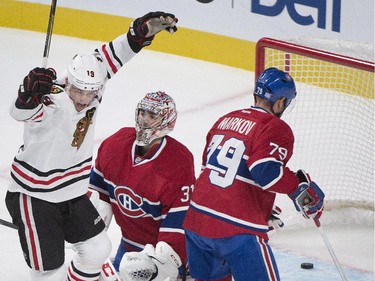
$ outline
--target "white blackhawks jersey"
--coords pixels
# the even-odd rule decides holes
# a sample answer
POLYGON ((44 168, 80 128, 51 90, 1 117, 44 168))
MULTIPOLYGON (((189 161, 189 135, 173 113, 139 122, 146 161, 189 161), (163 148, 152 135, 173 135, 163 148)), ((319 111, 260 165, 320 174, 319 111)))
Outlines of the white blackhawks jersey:
MULTIPOLYGON (((77 112, 72 101, 63 87, 54 84, 51 94, 45 96, 43 103, 33 109, 18 109, 13 101, 10 110, 11 116, 18 121, 24 122, 24 130, 23 143, 11 166, 11 183, 9 187, 9 192, 20 192, 47 201, 55 203, 73 199, 86 193, 88 186, 88 181, 92 162, 95 122, 101 97, 95 98, 88 107, 80 112, 77 112)), ((131 50, 125 33, 114 40, 101 46, 93 55, 100 57, 110 79, 120 68, 136 54, 131 50)))

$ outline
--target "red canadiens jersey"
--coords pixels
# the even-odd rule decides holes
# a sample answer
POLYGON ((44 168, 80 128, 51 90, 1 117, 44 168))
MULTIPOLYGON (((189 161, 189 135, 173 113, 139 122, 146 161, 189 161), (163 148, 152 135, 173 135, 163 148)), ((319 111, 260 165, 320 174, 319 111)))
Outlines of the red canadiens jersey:
POLYGON ((206 139, 206 146, 203 154, 202 171, 196 182, 190 204, 184 223, 185 228, 205 237, 214 238, 221 238, 246 233, 255 234, 267 239, 268 226, 267 224, 277 192, 288 194, 294 192, 299 183, 298 178, 285 165, 292 155, 293 151, 294 136, 290 128, 284 121, 260 108, 253 107, 248 109, 234 111, 220 118, 214 125, 209 132, 206 139))
POLYGON ((155 246, 158 241, 166 241, 180 256, 182 261, 186 261, 185 238, 182 223, 189 205, 191 192, 195 180, 193 155, 185 146, 169 136, 164 137, 158 148, 150 159, 140 159, 135 154, 135 128, 123 128, 105 140, 100 146, 94 168, 90 177, 90 187, 100 192, 101 198, 111 203, 116 222, 121 228, 127 251, 138 250, 148 243, 155 246))

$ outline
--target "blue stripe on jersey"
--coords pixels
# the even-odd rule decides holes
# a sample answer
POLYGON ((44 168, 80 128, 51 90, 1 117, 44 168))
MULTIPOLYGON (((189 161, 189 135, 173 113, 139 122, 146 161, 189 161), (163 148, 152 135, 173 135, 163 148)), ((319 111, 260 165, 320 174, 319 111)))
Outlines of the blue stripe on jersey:
POLYGON ((151 215, 155 220, 159 220, 162 219, 162 207, 160 202, 152 203, 154 202, 149 202, 143 198, 143 204, 140 206, 139 207, 149 216, 151 215))
POLYGON ((253 179, 255 183, 259 184, 263 189, 267 189, 269 187, 273 185, 282 177, 283 173, 283 163, 273 158, 267 158, 265 159, 261 159, 253 163, 249 169, 253 179))
POLYGON ((98 169, 93 168, 90 177, 90 184, 93 188, 98 191, 108 195, 111 201, 116 203, 123 214, 132 217, 151 217, 155 220, 162 220, 162 207, 160 202, 152 202, 134 193, 131 188, 123 186, 115 186, 112 182, 105 180, 98 169))
POLYGON ((94 188, 94 189, 101 193, 108 194, 108 192, 106 188, 102 188, 106 186, 104 182, 104 179, 100 173, 94 168, 91 169, 90 178, 90 185, 91 185, 96 188, 94 188))
POLYGON ((260 225, 248 222, 216 211, 212 209, 199 205, 192 201, 191 200, 189 208, 191 208, 198 212, 199 212, 219 220, 221 220, 233 225, 247 229, 259 232, 268 232, 268 226, 260 225))
POLYGON ((163 220, 161 224, 160 228, 171 228, 179 230, 182 230, 182 223, 186 214, 187 208, 188 207, 182 207, 180 208, 172 208, 167 215, 163 220))

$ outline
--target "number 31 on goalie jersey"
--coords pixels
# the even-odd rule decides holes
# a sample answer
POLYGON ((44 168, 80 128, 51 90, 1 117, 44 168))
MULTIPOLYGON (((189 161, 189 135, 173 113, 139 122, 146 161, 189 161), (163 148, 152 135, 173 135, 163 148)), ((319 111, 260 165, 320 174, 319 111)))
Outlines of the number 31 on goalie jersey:
POLYGON ((222 143, 225 135, 214 135, 207 149, 207 162, 206 167, 210 169, 209 178, 212 184, 222 188, 226 188, 232 185, 235 179, 235 178, 242 179, 249 177, 249 172, 246 166, 246 160, 249 158, 244 153, 246 149, 244 142, 236 138, 232 137, 222 143))

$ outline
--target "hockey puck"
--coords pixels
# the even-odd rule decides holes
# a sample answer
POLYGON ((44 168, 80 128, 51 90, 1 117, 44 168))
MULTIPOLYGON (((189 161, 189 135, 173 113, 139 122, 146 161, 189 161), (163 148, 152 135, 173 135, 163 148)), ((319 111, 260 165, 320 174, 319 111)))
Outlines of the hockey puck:
POLYGON ((312 269, 314 267, 313 263, 301 263, 301 268, 304 269, 312 269))

